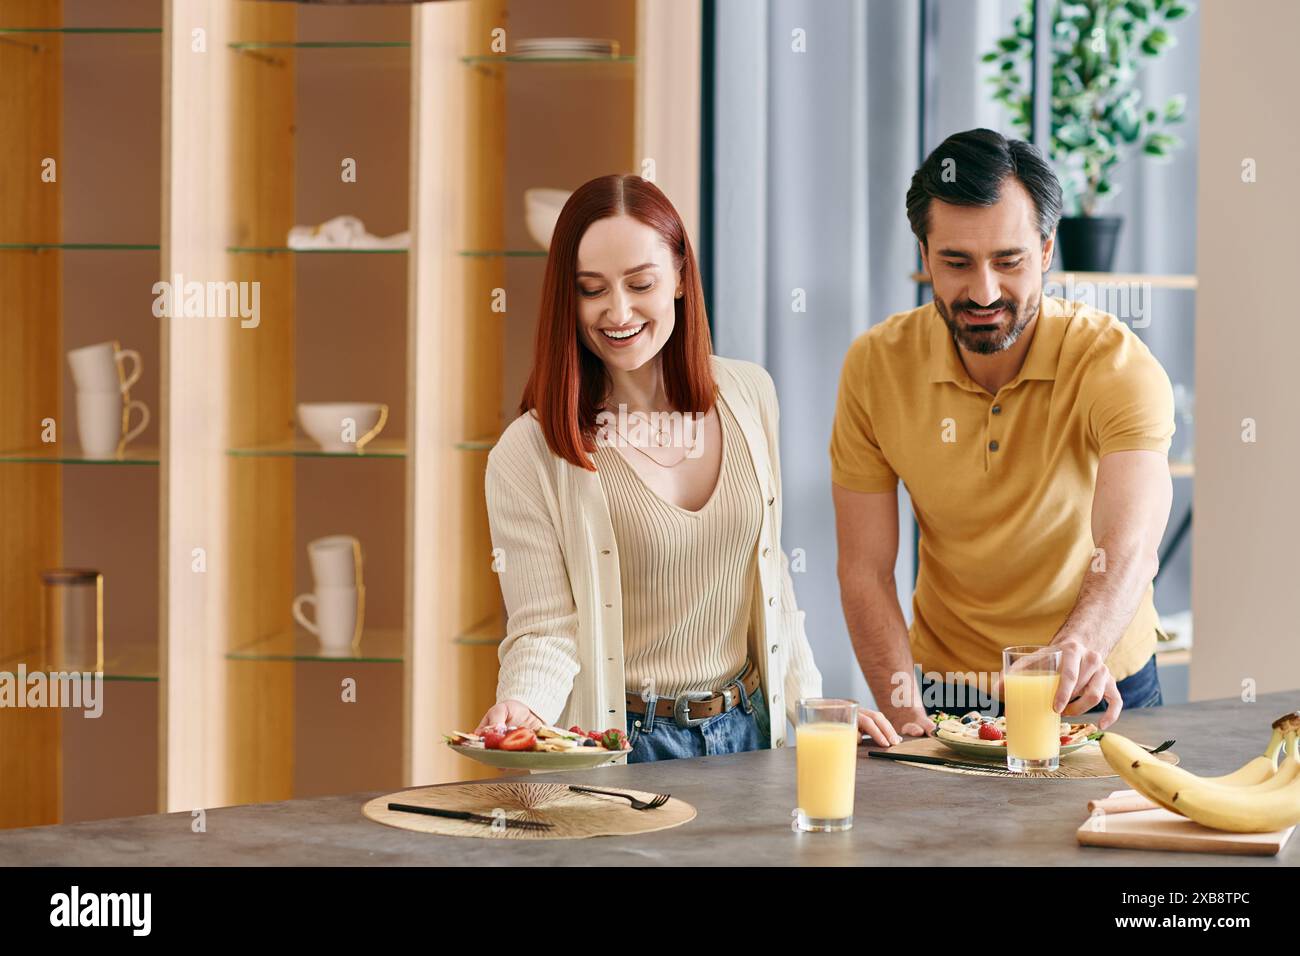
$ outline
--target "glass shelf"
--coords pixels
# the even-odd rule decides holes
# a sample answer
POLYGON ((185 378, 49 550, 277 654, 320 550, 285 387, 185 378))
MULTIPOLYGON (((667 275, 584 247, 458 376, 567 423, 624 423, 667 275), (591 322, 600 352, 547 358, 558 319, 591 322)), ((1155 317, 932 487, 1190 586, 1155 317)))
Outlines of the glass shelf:
POLYGON ((24 35, 41 34, 117 35, 162 34, 162 28, 154 27, 73 27, 7 28, 0 27, 0 35, 9 34, 20 34, 24 35))
POLYGON ((147 645, 131 645, 115 652, 109 648, 105 651, 104 681, 136 682, 159 682, 158 647, 155 643, 147 645))
POLYGON ((482 55, 461 56, 460 61, 468 65, 484 65, 494 63, 564 64, 598 65, 634 64, 637 58, 633 55, 599 56, 548 56, 513 54, 490 54, 482 55))
MULTIPOLYGON (((106 682, 159 682, 158 644, 132 644, 116 650, 106 649, 102 679, 106 682)), ((54 669, 46 664, 38 651, 0 661, 0 672, 15 673, 20 663, 25 664, 28 674, 37 671, 48 673, 54 669)))
POLYGON ((377 438, 368 443, 361 452, 351 451, 325 451, 310 439, 297 437, 288 441, 259 445, 235 447, 227 450, 228 455, 236 457, 288 457, 357 459, 376 458, 395 459, 406 458, 406 440, 377 438))
POLYGON ((274 49, 377 49, 400 48, 409 49, 412 44, 408 41, 379 41, 362 40, 358 41, 237 41, 226 44, 232 49, 240 51, 274 49))
POLYGON ((297 630, 271 636, 227 653, 226 658, 232 660, 294 662, 336 662, 403 663, 405 648, 404 632, 400 629, 377 629, 364 631, 358 643, 349 649, 337 652, 329 652, 322 648, 318 637, 303 630, 297 630))
POLYGON ((58 243, 24 242, 22 243, 0 243, 0 250, 52 250, 75 251, 98 250, 123 251, 160 251, 160 244, 116 243, 58 243))
POLYGON ((548 254, 547 250, 459 250, 458 255, 465 257, 498 257, 521 258, 545 258, 548 254))
POLYGON ((455 443, 454 447, 459 450, 468 451, 484 451, 489 450, 494 447, 498 440, 497 436, 486 436, 479 438, 464 439, 455 443))
POLYGON ((63 448, 56 444, 46 446, 0 452, 0 462, 18 463, 75 464, 100 465, 158 465, 160 461, 160 453, 158 447, 144 446, 128 446, 120 457, 100 458, 88 457, 79 449, 63 448))
MULTIPOLYGON (((354 649, 333 654, 323 650, 317 637, 305 631, 297 630, 272 636, 228 653, 226 657, 232 660, 293 662, 299 661, 401 663, 405 660, 404 632, 399 629, 389 630, 381 629, 364 632, 359 643, 354 649)), ((498 614, 452 639, 452 643, 463 646, 497 646, 504 638, 504 626, 498 614)))
MULTIPOLYGON (((361 453, 325 451, 309 439, 295 438, 290 441, 260 445, 235 447, 227 450, 227 454, 234 457, 282 457, 355 459, 376 458, 407 458, 406 441, 399 439, 377 439, 368 444, 361 453)), ((453 448, 464 451, 486 451, 494 447, 498 439, 494 435, 478 438, 466 439, 455 442, 453 448)), ((0 461, 6 460, 0 454, 0 461)))
POLYGON ((453 638, 452 643, 463 646, 498 646, 504 639, 504 624, 499 614, 453 638))
POLYGON ((225 250, 230 254, 302 254, 306 255, 317 254, 379 254, 404 255, 408 253, 409 249, 404 247, 400 248, 320 248, 300 249, 283 246, 230 246, 225 250))

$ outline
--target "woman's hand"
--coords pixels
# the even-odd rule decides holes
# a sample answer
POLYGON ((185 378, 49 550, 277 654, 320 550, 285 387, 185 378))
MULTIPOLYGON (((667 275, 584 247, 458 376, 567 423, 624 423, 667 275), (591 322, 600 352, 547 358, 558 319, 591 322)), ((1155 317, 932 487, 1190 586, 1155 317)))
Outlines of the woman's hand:
POLYGON ((884 714, 873 710, 863 709, 858 712, 858 728, 860 733, 868 735, 874 743, 883 746, 890 746, 899 743, 901 739, 891 723, 884 714))
POLYGON ((526 704, 516 700, 507 700, 496 704, 487 711, 474 732, 477 735, 481 735, 485 728, 497 726, 513 726, 534 729, 544 726, 544 722, 534 714, 526 704))

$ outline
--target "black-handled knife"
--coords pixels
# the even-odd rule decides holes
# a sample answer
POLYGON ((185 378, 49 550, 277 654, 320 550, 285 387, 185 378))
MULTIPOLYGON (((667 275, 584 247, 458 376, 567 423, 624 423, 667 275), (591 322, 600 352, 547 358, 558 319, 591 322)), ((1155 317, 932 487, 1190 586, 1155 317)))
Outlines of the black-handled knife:
POLYGON ((1016 772, 996 764, 984 764, 955 761, 944 758, 918 754, 898 753, 891 753, 877 750, 873 750, 868 752, 870 757, 908 762, 936 765, 958 769, 973 770, 994 774, 1021 775, 1016 772))
POLYGON ((532 830, 552 829, 553 824, 534 821, 492 817, 467 811, 460 811, 390 802, 387 806, 389 810, 415 813, 493 825, 497 819, 502 819, 504 827, 532 830))

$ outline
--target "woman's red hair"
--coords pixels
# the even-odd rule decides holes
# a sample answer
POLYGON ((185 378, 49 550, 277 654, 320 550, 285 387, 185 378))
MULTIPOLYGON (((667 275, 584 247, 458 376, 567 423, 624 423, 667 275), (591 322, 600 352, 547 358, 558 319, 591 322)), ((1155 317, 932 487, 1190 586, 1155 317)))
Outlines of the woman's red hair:
POLYGON ((604 364, 582 342, 578 330, 577 258, 580 241, 592 222, 625 214, 656 230, 672 253, 675 268, 681 268, 682 299, 674 299, 675 327, 661 351, 665 389, 674 411, 707 413, 714 406, 715 388, 711 365, 712 347, 698 269, 684 224, 669 200, 654 184, 638 176, 612 174, 588 181, 571 195, 559 215, 551 241, 545 274, 533 367, 520 403, 520 413, 535 411, 552 453, 586 470, 595 470, 588 456, 595 450, 596 418, 609 389, 604 364))

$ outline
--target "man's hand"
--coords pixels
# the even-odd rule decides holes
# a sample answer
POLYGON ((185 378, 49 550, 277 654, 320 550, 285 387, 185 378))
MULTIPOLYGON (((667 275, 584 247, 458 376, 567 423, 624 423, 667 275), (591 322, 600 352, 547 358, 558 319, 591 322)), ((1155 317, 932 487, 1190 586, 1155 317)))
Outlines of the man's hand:
POLYGON ((1107 703, 1107 709, 1098 719, 1099 729, 1105 729, 1117 720, 1123 707, 1123 701, 1102 654, 1076 640, 1066 639, 1053 642, 1051 646, 1061 649, 1060 681, 1053 704, 1055 711, 1063 716, 1075 716, 1089 711, 1104 699, 1107 703))
POLYGON ((1102 730, 1116 722, 1124 703, 1104 661, 1124 635, 1146 589, 1150 587, 1158 566, 1157 551, 1168 517, 1172 491, 1166 456, 1155 451, 1135 450, 1109 453, 1100 459, 1092 507, 1091 523, 1095 549, 1093 562, 1085 574, 1075 605, 1050 644, 1063 650, 1060 683, 1055 701, 1056 711, 1066 717, 1085 713, 1105 698, 1108 710, 1097 721, 1102 730))
POLYGON ((896 721, 900 723, 899 732, 906 736, 918 737, 931 735, 937 727, 936 723, 927 715, 923 708, 918 707, 905 712, 905 716, 896 717, 896 721))

